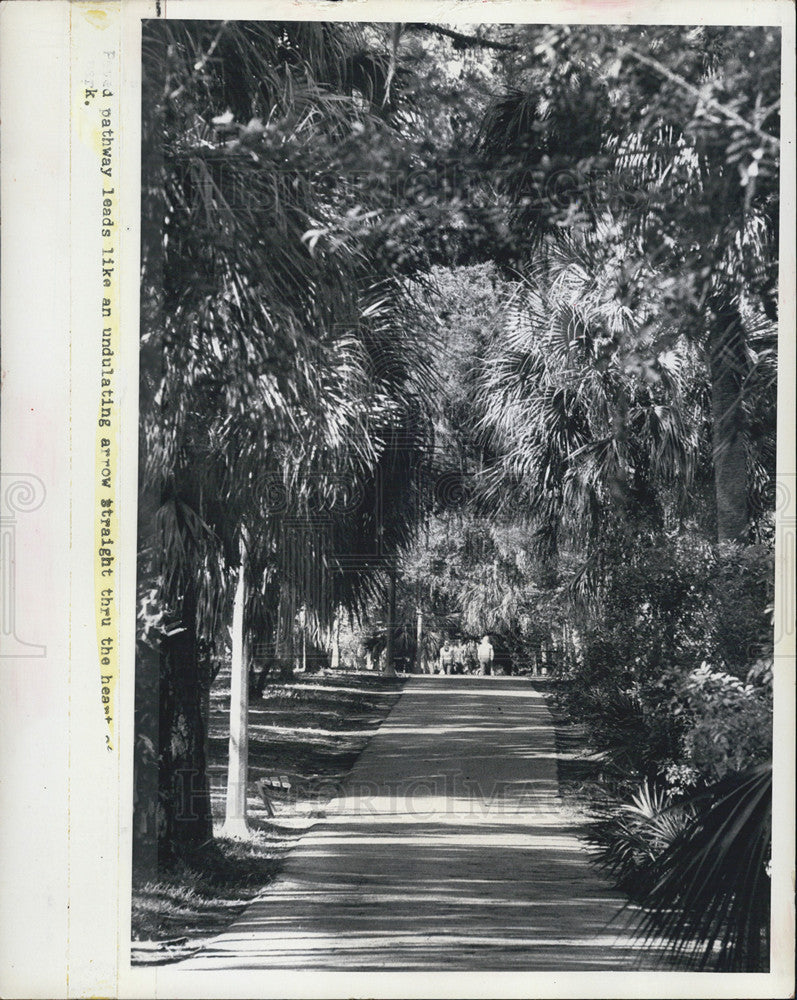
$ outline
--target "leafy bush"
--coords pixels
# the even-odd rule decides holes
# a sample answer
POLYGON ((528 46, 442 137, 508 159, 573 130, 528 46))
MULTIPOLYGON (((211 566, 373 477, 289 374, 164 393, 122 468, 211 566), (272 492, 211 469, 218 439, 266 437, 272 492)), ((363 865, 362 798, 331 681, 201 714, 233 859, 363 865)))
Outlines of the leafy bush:
POLYGON ((661 535, 614 563, 602 602, 589 615, 583 634, 583 656, 572 676, 569 700, 571 713, 587 725, 592 744, 604 754, 612 771, 625 772, 626 784, 652 779, 662 780, 675 792, 717 781, 726 774, 767 760, 771 753, 771 663, 772 635, 769 608, 774 575, 771 552, 760 546, 714 545, 693 536, 671 541, 661 535))
POLYGON ((754 971, 766 969, 770 887, 766 867, 771 850, 772 638, 770 612, 774 574, 771 553, 760 546, 714 545, 698 538, 683 537, 669 544, 661 537, 624 561, 615 560, 601 605, 592 611, 584 636, 584 654, 570 684, 567 700, 571 714, 585 723, 591 743, 603 759, 601 811, 589 834, 597 863, 644 910, 639 933, 645 938, 663 938, 685 967, 754 971), (633 781, 643 785, 630 796, 633 781))
POLYGON ((688 722, 684 743, 685 752, 692 766, 701 773, 719 779, 732 771, 739 771, 749 765, 766 762, 772 755, 772 665, 762 661, 751 669, 744 683, 731 673, 713 670, 706 662, 689 674, 684 685, 682 711, 688 722))
POLYGON ((620 689, 605 684, 572 690, 569 697, 570 711, 587 725, 592 746, 601 754, 603 782, 619 794, 627 793, 641 781, 653 782, 659 779, 662 771, 662 762, 672 760, 681 754, 683 723, 676 717, 666 712, 656 711, 641 698, 638 688, 620 689))

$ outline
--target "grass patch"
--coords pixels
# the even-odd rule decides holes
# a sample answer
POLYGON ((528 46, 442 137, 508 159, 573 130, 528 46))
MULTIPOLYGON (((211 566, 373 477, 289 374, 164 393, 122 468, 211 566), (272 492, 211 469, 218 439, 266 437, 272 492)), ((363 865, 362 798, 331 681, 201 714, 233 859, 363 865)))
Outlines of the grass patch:
MULTIPOLYGON (((249 779, 248 812, 252 830, 247 840, 234 840, 217 835, 205 848, 152 878, 134 871, 132 912, 133 964, 161 964, 184 958, 226 927, 278 875, 286 855, 303 831, 314 822, 324 803, 335 791, 399 696, 404 682, 402 678, 337 672, 303 676, 288 684, 268 684, 261 699, 252 699, 249 715, 249 779), (274 816, 270 816, 254 785, 257 778, 275 775, 288 778, 291 790, 270 797, 274 816)), ((212 689, 209 726, 209 771, 214 819, 218 829, 223 821, 229 723, 229 673, 221 673, 212 689)))
POLYGON ((203 850, 178 862, 173 869, 160 874, 157 880, 144 881, 135 888, 133 898, 133 941, 201 937, 215 932, 241 911, 248 901, 254 898, 278 871, 282 852, 276 851, 265 836, 255 831, 247 841, 218 837, 203 850))

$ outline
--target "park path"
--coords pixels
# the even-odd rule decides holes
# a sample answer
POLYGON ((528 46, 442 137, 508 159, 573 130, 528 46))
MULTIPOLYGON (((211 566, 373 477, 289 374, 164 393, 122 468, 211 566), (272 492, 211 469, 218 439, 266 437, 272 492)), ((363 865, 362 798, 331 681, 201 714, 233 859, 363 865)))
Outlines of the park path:
POLYGON ((425 969, 624 970, 653 967, 653 952, 640 949, 623 929, 622 900, 593 872, 578 835, 577 822, 559 800, 553 721, 541 695, 526 679, 469 676, 410 677, 398 701, 363 753, 321 821, 301 838, 277 880, 226 931, 178 969, 307 969, 376 970, 425 969))

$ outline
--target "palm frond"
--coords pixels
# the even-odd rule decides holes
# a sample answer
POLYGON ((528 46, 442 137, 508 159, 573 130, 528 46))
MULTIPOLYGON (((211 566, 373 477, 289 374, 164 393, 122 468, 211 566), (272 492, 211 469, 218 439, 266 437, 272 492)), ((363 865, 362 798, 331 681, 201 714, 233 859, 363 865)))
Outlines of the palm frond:
POLYGON ((770 856, 772 765, 762 765, 743 773, 732 775, 689 800, 697 816, 655 862, 656 879, 642 900, 647 912, 641 927, 642 936, 662 936, 668 940, 673 953, 701 969, 711 967, 718 971, 766 971, 768 963, 770 879, 766 870, 770 856))

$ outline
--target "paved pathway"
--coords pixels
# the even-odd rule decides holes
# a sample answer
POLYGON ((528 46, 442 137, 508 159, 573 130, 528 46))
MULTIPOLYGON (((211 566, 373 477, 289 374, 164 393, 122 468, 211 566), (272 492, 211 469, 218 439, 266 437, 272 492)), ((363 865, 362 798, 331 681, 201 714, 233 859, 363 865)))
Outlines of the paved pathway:
POLYGON ((575 827, 558 798, 556 754, 551 716, 540 694, 524 679, 467 676, 410 678, 396 705, 353 768, 339 797, 330 801, 325 818, 305 835, 290 856, 280 877, 212 945, 176 968, 194 969, 313 968, 362 970, 410 969, 623 970, 653 967, 653 953, 639 949, 622 929, 621 901, 591 869, 575 827))

